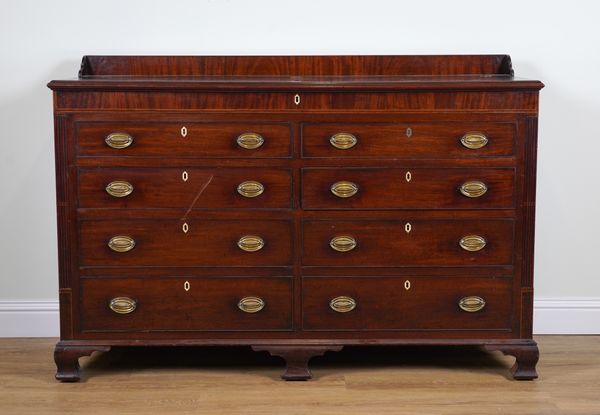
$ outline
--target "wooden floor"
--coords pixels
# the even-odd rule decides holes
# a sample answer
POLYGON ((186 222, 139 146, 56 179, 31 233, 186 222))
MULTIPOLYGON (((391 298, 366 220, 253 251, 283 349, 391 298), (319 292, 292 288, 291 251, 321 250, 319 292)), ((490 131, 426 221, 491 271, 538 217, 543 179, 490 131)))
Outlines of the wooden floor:
POLYGON ((314 380, 306 382, 284 382, 279 379, 282 367, 281 360, 241 348, 115 349, 111 352, 81 359, 84 377, 80 383, 68 384, 55 381, 52 354, 55 339, 0 339, 0 414, 44 414, 67 413, 90 414, 188 414, 195 413, 218 414, 436 414, 600 414, 600 336, 542 336, 537 338, 541 353, 538 381, 519 382, 508 379, 508 371, 513 359, 497 353, 488 353, 475 348, 391 348, 387 349, 351 348, 313 360, 314 380))

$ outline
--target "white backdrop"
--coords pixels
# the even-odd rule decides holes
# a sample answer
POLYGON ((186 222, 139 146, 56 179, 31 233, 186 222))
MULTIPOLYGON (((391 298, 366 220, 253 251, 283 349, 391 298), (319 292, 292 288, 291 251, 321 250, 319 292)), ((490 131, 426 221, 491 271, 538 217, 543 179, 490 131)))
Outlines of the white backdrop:
POLYGON ((536 332, 600 332, 600 272, 595 262, 600 258, 598 236, 600 232, 600 169, 598 165, 600 106, 600 31, 597 21, 600 11, 598 1, 442 1, 365 1, 201 0, 179 1, 141 0, 66 1, 0 0, 0 335, 51 335, 57 333, 56 317, 57 275, 51 93, 45 86, 50 79, 75 77, 83 54, 403 54, 510 53, 517 76, 540 79, 547 85, 541 94, 539 142, 536 267, 536 332))

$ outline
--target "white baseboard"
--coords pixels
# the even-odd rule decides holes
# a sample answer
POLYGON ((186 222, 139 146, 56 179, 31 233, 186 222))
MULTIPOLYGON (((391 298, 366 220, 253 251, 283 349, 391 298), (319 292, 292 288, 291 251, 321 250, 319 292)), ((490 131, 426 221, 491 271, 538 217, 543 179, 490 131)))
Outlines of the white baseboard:
POLYGON ((534 300, 534 324, 533 328, 534 334, 600 334, 600 298, 586 297, 558 297, 556 298, 540 298, 534 300))
POLYGON ((59 337, 59 308, 57 300, 42 300, 40 301, 0 301, 0 337, 59 337))
MULTIPOLYGON (((536 299, 534 305, 534 334, 600 334, 600 298, 544 298, 536 299)), ((45 301, 0 301, 0 337, 59 337, 59 325, 58 302, 53 300, 45 301)))

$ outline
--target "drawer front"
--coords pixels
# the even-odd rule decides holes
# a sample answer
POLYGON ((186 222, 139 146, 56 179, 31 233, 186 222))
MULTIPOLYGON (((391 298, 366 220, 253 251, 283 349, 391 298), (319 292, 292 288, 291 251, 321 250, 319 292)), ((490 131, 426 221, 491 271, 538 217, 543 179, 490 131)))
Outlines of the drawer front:
POLYGON ((303 266, 455 266, 509 265, 513 263, 513 245, 514 219, 484 220, 465 219, 455 220, 408 220, 402 221, 366 220, 343 221, 335 220, 306 220, 303 226, 303 266))
POLYGON ((513 168, 341 168, 304 168, 302 174, 302 204, 304 209, 480 209, 513 208, 515 203, 514 189, 515 185, 515 173, 513 168), (336 192, 336 185, 342 187, 340 192, 336 192), (353 190, 348 190, 349 184, 353 186, 353 190))
POLYGON ((291 153, 291 128, 289 124, 223 122, 219 123, 164 123, 143 121, 136 123, 83 123, 78 126, 78 155, 83 156, 137 156, 162 158, 167 157, 186 157, 266 158, 289 157, 291 153), (115 136, 112 148, 107 142, 108 136, 115 133, 126 134, 115 136))
POLYGON ((80 225, 80 265, 85 266, 273 266, 284 266, 292 264, 291 245, 291 221, 283 220, 200 220, 196 219, 178 220, 104 220, 82 221, 80 225))
POLYGON ((468 123, 398 124, 356 124, 348 123, 326 124, 302 124, 303 157, 312 158, 416 158, 445 158, 502 157, 514 155, 514 147, 515 125, 510 123, 491 123, 472 122, 468 123))
POLYGON ((212 330, 288 330, 292 328, 292 279, 283 277, 271 278, 249 277, 240 278, 230 277, 218 278, 168 277, 166 278, 114 278, 92 279, 85 278, 81 279, 82 328, 85 331, 212 330))
POLYGON ((86 208, 237 208, 245 209, 272 208, 290 208, 292 195, 291 186, 291 175, 289 170, 266 169, 186 168, 177 169, 171 168, 138 169, 112 168, 79 169, 79 206, 86 208))
POLYGON ((435 277, 350 277, 310 277, 303 280, 303 329, 308 330, 506 330, 511 327, 512 296, 511 292, 512 282, 511 278, 435 277), (464 307, 471 311, 466 311, 460 307, 461 299, 464 307), (482 305, 479 298, 485 303, 480 310, 474 311, 482 305))

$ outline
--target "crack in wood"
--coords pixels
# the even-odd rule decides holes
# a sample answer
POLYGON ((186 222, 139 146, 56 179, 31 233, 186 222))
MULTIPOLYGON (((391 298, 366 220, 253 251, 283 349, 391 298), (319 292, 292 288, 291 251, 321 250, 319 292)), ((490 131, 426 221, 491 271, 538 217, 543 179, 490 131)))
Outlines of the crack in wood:
POLYGON ((211 182, 214 177, 214 174, 211 174, 206 183, 203 184, 199 191, 196 195, 189 207, 181 219, 181 220, 185 220, 186 219, 188 215, 194 207, 197 202, 202 194, 211 182))

